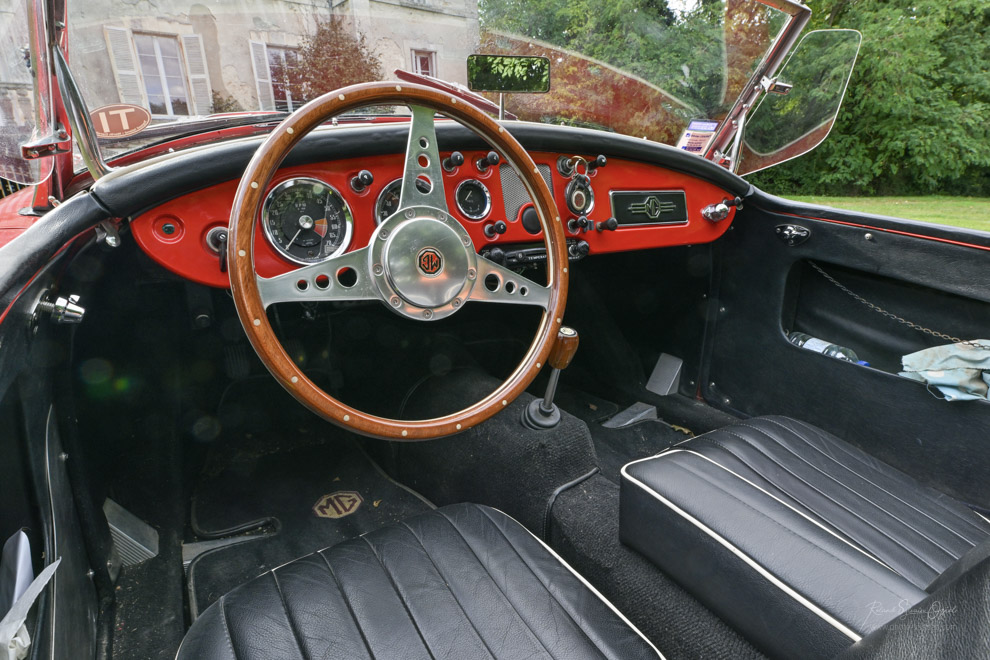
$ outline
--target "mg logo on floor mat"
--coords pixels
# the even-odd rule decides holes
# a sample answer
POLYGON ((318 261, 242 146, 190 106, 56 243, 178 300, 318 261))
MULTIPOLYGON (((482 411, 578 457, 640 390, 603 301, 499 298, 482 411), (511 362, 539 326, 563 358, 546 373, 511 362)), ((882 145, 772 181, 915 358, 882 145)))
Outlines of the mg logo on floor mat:
POLYGON ((320 517, 335 519, 347 516, 355 512, 364 500, 359 493, 352 491, 338 491, 321 497, 316 503, 313 508, 314 513, 320 517))

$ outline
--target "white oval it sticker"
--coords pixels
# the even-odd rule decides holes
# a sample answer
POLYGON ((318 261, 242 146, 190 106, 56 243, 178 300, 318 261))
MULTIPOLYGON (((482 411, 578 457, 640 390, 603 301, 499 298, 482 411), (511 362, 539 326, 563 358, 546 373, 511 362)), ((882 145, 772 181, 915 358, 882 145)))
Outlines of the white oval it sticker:
POLYGON ((132 136, 144 129, 151 121, 152 117, 148 110, 140 106, 125 104, 112 104, 91 111, 90 116, 93 125, 98 137, 109 138, 120 138, 132 136))

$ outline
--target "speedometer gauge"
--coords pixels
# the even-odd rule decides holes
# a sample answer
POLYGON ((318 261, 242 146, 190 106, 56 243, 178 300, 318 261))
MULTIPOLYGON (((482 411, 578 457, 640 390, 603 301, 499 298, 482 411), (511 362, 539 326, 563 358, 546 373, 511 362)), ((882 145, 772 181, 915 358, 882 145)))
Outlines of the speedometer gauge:
POLYGON ((262 222, 264 232, 270 243, 284 256, 293 262, 305 265, 320 262, 343 252, 348 246, 351 239, 353 221, 351 212, 343 198, 336 190, 326 183, 314 178, 294 178, 278 184, 268 195, 263 205, 262 222))

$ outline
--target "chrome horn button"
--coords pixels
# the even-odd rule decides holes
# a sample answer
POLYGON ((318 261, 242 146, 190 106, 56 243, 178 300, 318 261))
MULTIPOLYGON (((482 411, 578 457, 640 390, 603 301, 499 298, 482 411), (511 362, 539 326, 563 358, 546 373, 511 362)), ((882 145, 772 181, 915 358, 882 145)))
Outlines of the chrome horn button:
POLYGON ((452 301, 461 290, 467 280, 468 262, 466 251, 461 239, 449 226, 437 220, 428 218, 418 218, 404 223, 394 231, 388 239, 383 254, 386 275, 393 289, 406 301, 419 307, 432 308, 444 305, 452 301))
POLYGON ((370 247, 374 277, 386 303, 396 312, 401 315, 420 320, 435 320, 452 314, 468 299, 477 277, 477 257, 470 237, 462 226, 446 212, 430 207, 412 207, 394 215, 380 225, 370 247))

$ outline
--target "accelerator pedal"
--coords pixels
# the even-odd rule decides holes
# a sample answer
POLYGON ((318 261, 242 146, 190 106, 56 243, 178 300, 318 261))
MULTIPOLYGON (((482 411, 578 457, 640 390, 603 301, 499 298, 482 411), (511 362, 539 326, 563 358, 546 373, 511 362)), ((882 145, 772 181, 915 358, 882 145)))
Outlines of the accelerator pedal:
POLYGON ((642 402, 637 402, 612 417, 601 424, 602 427, 612 429, 625 428, 644 421, 659 421, 656 407, 642 402))

